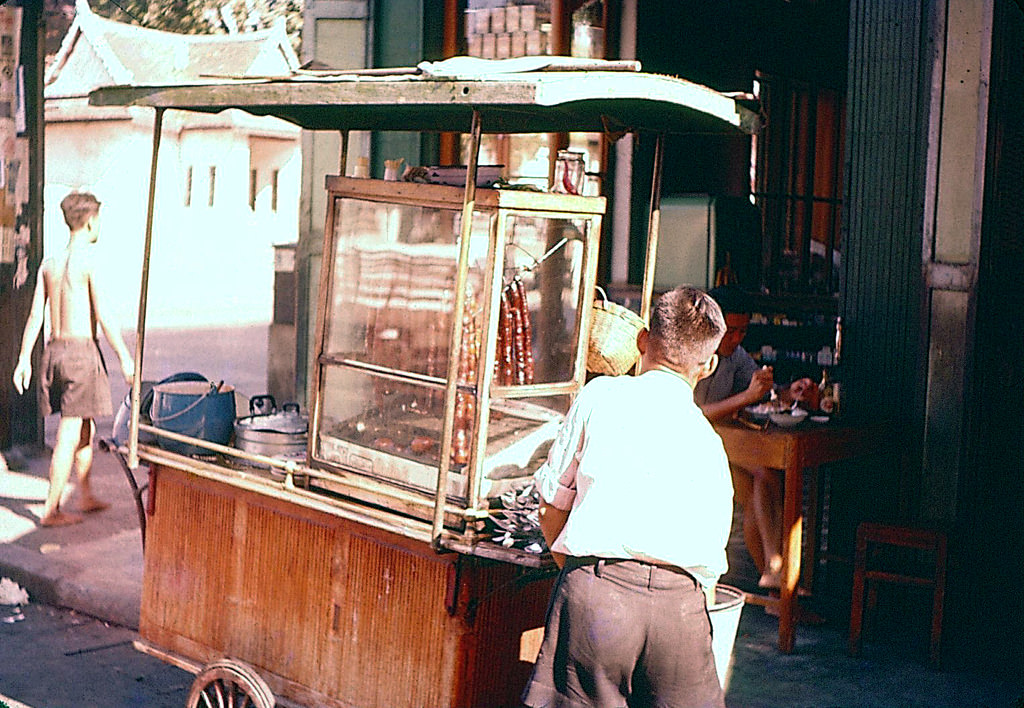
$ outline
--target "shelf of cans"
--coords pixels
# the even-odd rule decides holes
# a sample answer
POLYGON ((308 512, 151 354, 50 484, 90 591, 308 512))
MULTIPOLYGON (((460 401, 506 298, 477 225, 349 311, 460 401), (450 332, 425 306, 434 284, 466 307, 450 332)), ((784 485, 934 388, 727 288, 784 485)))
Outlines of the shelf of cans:
POLYGON ((545 3, 518 4, 510 2, 499 6, 474 6, 473 2, 465 10, 465 53, 470 56, 492 59, 544 55, 549 53, 551 27, 549 6, 545 3))
MULTIPOLYGON (((552 26, 550 2, 533 2, 470 0, 464 11, 464 53, 469 56, 491 59, 501 59, 528 56, 540 56, 552 53, 551 30, 552 26)), ((570 54, 577 57, 604 58, 604 29, 588 21, 574 21, 570 54)))

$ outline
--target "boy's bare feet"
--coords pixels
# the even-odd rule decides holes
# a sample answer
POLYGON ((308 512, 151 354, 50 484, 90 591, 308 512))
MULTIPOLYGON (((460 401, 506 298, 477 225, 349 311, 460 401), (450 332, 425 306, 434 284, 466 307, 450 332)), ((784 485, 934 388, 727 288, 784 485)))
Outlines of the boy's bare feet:
POLYGON ((90 513, 102 511, 110 507, 109 503, 104 502, 94 497, 82 498, 79 504, 79 510, 84 513, 90 513))
POLYGON ((42 517, 39 522, 40 526, 50 527, 65 526, 83 522, 83 517, 77 514, 61 511, 57 511, 52 514, 42 517))

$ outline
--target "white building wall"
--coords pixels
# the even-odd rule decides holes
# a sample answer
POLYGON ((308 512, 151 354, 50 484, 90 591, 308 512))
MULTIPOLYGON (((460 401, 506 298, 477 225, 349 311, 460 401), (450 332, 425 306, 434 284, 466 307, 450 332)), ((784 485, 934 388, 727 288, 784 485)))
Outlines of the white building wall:
MULTIPOLYGON (((67 243, 68 231, 60 209, 60 201, 72 190, 92 191, 102 203, 99 242, 101 280, 106 286, 105 300, 113 307, 112 315, 127 329, 134 329, 137 317, 137 306, 144 246, 145 221, 151 139, 148 129, 138 129, 128 121, 103 121, 86 124, 74 122, 48 124, 46 130, 44 212, 44 256, 59 252, 67 243)), ((166 175, 172 170, 166 168, 161 171, 166 175)))
MULTIPOLYGON (((147 328, 201 327, 270 322, 272 311, 273 285, 273 244, 297 240, 300 163, 298 140, 272 140, 275 150, 260 150, 261 157, 280 169, 278 212, 269 211, 269 190, 255 211, 249 207, 250 135, 236 128, 178 130, 170 112, 164 122, 155 208, 147 317, 147 328), (217 166, 214 206, 208 206, 209 166, 217 166), (193 168, 191 206, 185 206, 185 177, 188 166, 193 168)), ((135 329, 143 254, 152 138, 152 112, 135 122, 113 121, 54 123, 46 127, 45 253, 62 249, 67 237, 58 202, 73 188, 94 191, 103 203, 100 244, 109 302, 114 303, 115 315, 126 329, 135 329)))
POLYGON ((178 197, 173 205, 174 219, 161 218, 162 241, 154 246, 154 254, 165 266, 151 277, 152 290, 163 297, 151 299, 162 320, 174 326, 199 326, 271 321, 273 267, 271 243, 248 206, 249 160, 247 137, 231 130, 203 131, 183 131, 181 135, 177 185, 178 197), (189 166, 193 169, 191 204, 186 207, 182 189, 189 166), (209 205, 210 167, 216 167, 213 207, 209 205))

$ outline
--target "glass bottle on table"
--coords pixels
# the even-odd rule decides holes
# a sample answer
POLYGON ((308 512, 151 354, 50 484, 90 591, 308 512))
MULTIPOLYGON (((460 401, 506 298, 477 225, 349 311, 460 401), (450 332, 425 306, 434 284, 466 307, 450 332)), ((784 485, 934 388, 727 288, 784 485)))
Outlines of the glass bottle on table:
POLYGON ((557 154, 553 182, 550 192, 578 195, 582 193, 582 189, 585 173, 584 156, 582 152, 567 150, 559 150, 557 154))
POLYGON ((833 364, 837 366, 840 362, 842 344, 842 319, 841 315, 836 317, 835 335, 833 353, 833 364))
POLYGON ((827 369, 823 368, 821 380, 818 385, 819 393, 819 408, 825 413, 832 414, 835 408, 835 404, 833 390, 833 382, 830 381, 827 369))

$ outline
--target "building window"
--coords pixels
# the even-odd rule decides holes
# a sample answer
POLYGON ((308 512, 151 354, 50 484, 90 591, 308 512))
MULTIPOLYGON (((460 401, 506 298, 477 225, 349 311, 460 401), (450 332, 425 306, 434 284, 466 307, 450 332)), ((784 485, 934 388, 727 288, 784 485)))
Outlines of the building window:
POLYGON ((250 170, 249 191, 249 205, 250 209, 255 211, 256 207, 258 180, 258 172, 255 168, 250 170))
POLYGON ((272 171, 271 182, 271 210, 276 213, 278 210, 279 186, 279 177, 280 171, 276 169, 272 171))
POLYGON ((208 206, 213 208, 215 201, 216 173, 216 166, 210 166, 209 171, 209 183, 208 206))
POLYGON ((758 73, 756 91, 767 119, 765 127, 753 140, 752 163, 753 195, 761 213, 763 233, 769 235, 768 248, 764 256, 766 268, 763 285, 773 292, 835 295, 838 291, 838 266, 841 249, 840 234, 845 97, 840 91, 803 81, 758 73))
POLYGON ((189 166, 186 171, 184 189, 184 207, 191 207, 193 176, 193 167, 189 166))

